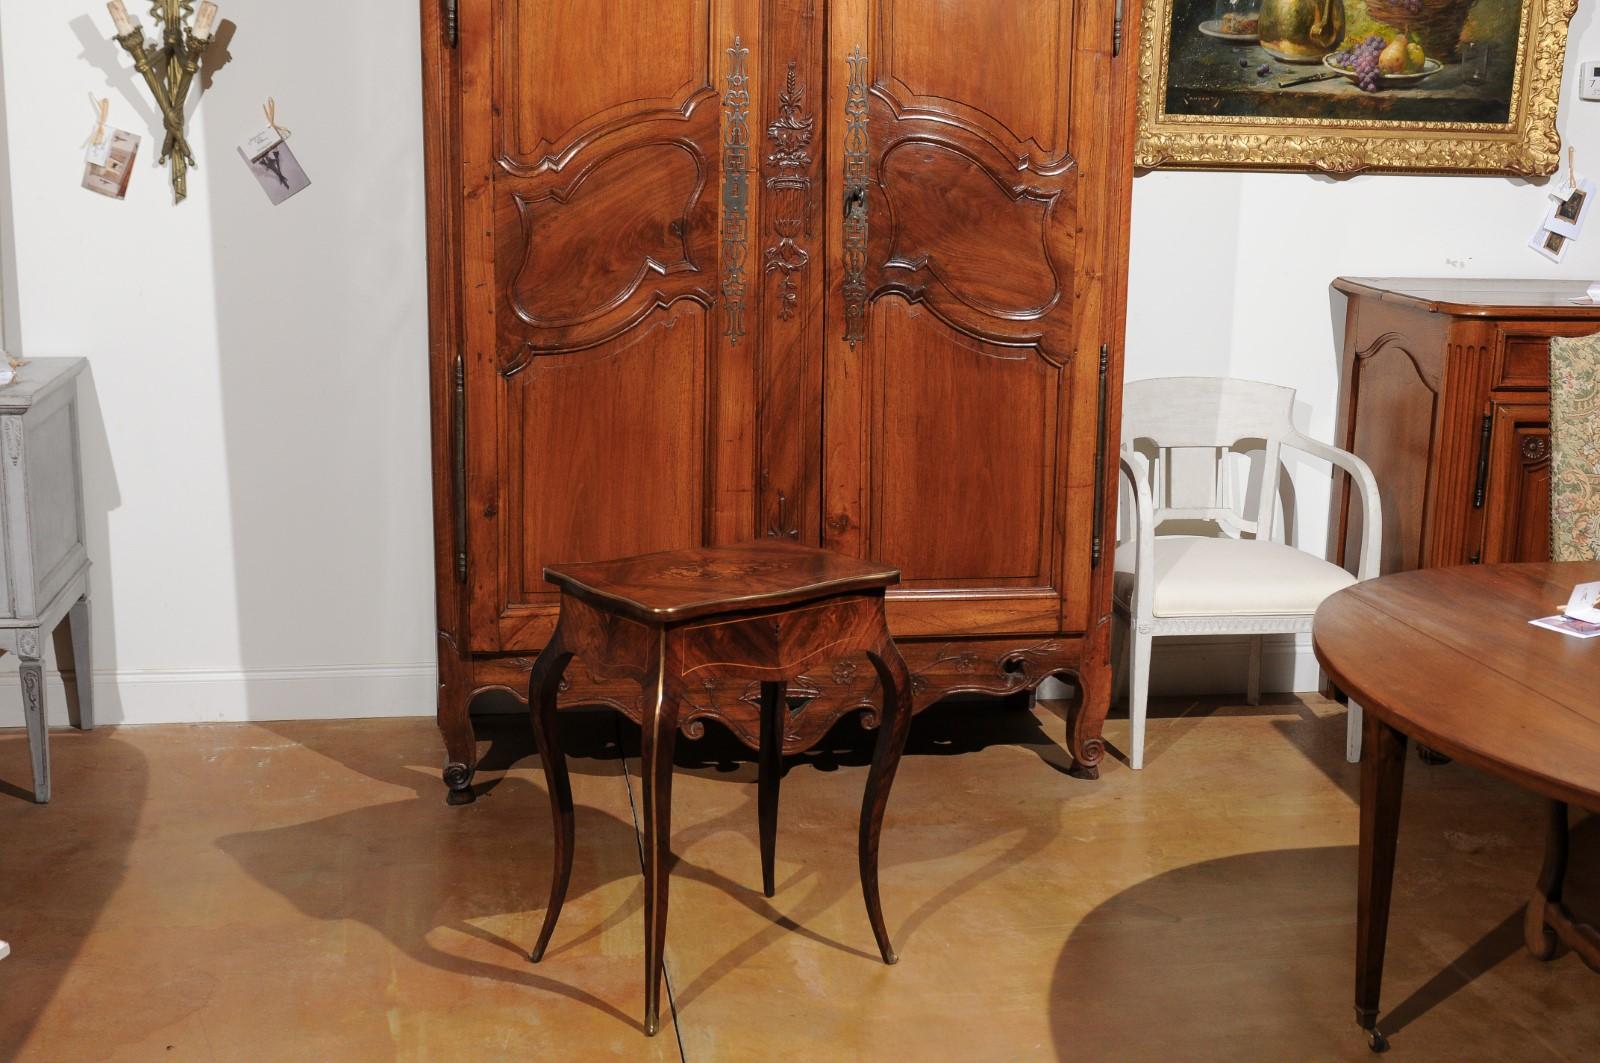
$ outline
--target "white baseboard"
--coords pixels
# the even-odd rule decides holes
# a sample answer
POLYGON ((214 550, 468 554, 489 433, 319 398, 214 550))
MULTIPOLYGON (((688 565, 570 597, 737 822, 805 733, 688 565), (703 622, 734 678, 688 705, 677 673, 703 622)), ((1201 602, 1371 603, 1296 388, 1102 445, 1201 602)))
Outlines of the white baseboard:
MULTIPOLYGON (((1248 638, 1232 636, 1180 637, 1155 638, 1152 649, 1150 693, 1157 696, 1178 696, 1245 693, 1249 646, 1248 638)), ((1264 693, 1311 693, 1319 688, 1321 672, 1312 649, 1309 635, 1265 635, 1262 658, 1262 689, 1264 693)), ((1039 689, 1042 697, 1066 697, 1066 688, 1050 679, 1039 689)), ((1118 655, 1114 663, 1120 677, 1126 667, 1125 650, 1119 637, 1113 651, 1118 655)))
MULTIPOLYGON (((95 721, 97 725, 331 719, 381 717, 432 716, 435 711, 437 670, 432 662, 414 665, 386 665, 291 669, 97 672, 95 676, 95 721)), ((0 670, 0 727, 21 727, 24 723, 20 685, 14 669, 0 670)), ((64 688, 57 673, 46 672, 46 705, 51 726, 68 725, 64 688)))
MULTIPOLYGON (((436 706, 436 667, 431 664, 284 669, 97 672, 95 679, 97 725, 338 719, 353 718, 432 716, 436 706)), ((1172 638, 1154 640, 1150 693, 1160 696, 1243 693, 1249 641, 1236 637, 1172 638)), ((1317 690, 1320 673, 1307 636, 1268 636, 1263 650, 1263 692, 1305 692, 1317 690)), ((21 689, 14 670, 0 671, 0 728, 23 727, 21 689)), ((57 673, 46 672, 46 704, 51 726, 67 726, 65 694, 57 673)), ((1045 697, 1064 697, 1066 688, 1048 679, 1039 692, 1045 697)))

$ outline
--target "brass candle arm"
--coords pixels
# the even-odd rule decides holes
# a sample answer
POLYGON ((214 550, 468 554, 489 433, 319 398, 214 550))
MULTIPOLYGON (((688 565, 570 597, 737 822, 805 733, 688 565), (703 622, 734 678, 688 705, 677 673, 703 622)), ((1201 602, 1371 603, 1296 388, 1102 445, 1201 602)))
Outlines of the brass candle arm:
POLYGON ((153 0, 152 10, 162 25, 162 45, 147 47, 142 28, 128 14, 121 0, 113 0, 107 5, 118 30, 114 38, 128 52, 162 115, 165 134, 159 161, 169 164, 175 202, 182 202, 187 196, 187 170, 197 163, 186 138, 184 108, 203 53, 209 47, 217 13, 216 5, 208 0, 200 4, 200 12, 192 26, 184 24, 185 16, 194 17, 190 0, 153 0))

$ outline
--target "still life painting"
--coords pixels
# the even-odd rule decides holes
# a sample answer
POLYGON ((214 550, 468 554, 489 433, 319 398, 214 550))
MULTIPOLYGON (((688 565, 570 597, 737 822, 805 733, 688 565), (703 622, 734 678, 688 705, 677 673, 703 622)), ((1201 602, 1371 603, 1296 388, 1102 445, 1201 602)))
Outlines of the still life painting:
POLYGON ((1141 30, 1138 165, 1144 168, 1201 166, 1243 169, 1298 169, 1342 173, 1370 170, 1546 175, 1555 171, 1561 156, 1555 121, 1569 22, 1577 0, 1147 0, 1141 30))

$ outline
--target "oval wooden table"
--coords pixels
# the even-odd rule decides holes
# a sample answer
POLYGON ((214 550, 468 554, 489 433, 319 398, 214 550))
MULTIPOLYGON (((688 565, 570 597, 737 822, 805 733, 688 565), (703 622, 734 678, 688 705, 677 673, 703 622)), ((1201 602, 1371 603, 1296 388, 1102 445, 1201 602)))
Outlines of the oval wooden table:
POLYGON ((1545 861, 1528 905, 1525 929, 1529 949, 1543 960, 1554 956, 1559 937, 1594 970, 1600 970, 1600 932, 1576 922, 1560 903, 1566 862, 1568 803, 1600 812, 1600 638, 1582 639, 1528 624, 1533 619, 1554 614, 1576 584, 1600 580, 1600 562, 1455 567, 1405 572, 1358 584, 1330 596, 1315 615, 1313 641, 1317 658, 1333 682, 1364 709, 1355 998, 1357 1018, 1375 1052, 1388 1048, 1377 1022, 1407 738, 1544 796, 1550 800, 1545 861))

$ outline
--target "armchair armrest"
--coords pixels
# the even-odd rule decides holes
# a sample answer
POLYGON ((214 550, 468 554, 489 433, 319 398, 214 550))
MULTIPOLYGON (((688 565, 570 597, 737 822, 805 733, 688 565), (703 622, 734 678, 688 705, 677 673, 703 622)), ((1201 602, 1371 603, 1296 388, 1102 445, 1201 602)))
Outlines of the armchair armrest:
POLYGON ((1145 456, 1125 445, 1119 452, 1120 471, 1130 482, 1134 497, 1133 532, 1135 541, 1134 588, 1130 611, 1133 617, 1148 617, 1153 614, 1154 576, 1154 509, 1149 482, 1149 463, 1145 456))
POLYGON ((1372 579, 1379 575, 1382 538, 1382 506, 1376 479, 1365 462, 1354 454, 1295 432, 1284 439, 1284 444, 1309 455, 1326 460, 1349 474, 1360 496, 1363 529, 1357 574, 1357 580, 1372 579))

